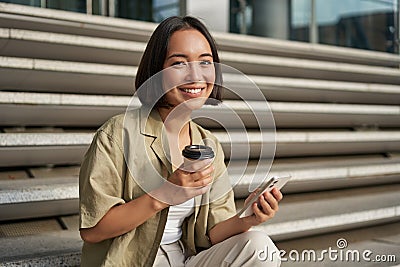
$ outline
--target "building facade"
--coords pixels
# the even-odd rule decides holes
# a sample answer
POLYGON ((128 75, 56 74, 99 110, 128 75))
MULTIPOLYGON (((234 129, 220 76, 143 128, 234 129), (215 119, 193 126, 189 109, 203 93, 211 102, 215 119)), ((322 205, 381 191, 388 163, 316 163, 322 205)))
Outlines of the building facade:
POLYGON ((399 13, 400 0, 347 0, 343 1, 329 0, 222 0, 215 1, 211 0, 74 0, 0 0, 0 2, 5 2, 92 14, 155 22, 159 22, 165 18, 174 15, 192 15, 202 18, 211 30, 244 34, 289 40, 324 44, 393 53, 399 53, 400 18, 399 13))

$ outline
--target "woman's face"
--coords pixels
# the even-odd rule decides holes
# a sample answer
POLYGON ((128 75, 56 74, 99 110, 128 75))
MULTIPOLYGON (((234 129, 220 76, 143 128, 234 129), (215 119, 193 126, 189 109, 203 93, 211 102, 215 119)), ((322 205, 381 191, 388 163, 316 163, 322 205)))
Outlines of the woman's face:
POLYGON ((213 63, 213 57, 210 45, 205 37, 198 31, 194 29, 178 30, 171 35, 166 56, 163 67, 163 79, 164 91, 166 91, 165 97, 168 103, 174 106, 184 103, 187 108, 194 109, 199 109, 210 95, 212 91, 215 79, 215 71, 213 63))

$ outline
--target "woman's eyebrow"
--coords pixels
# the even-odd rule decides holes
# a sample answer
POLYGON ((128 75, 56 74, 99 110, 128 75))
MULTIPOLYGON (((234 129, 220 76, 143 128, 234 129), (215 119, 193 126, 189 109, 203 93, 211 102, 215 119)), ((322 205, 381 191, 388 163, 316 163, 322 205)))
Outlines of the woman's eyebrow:
POLYGON ((173 54, 167 57, 169 58, 166 59, 169 59, 173 57, 180 57, 187 58, 188 56, 184 54, 181 54, 175 53, 173 54))
MULTIPOLYGON (((167 59, 174 58, 172 57, 177 57, 188 58, 188 56, 184 54, 174 53, 167 57, 167 59)), ((199 56, 200 57, 212 57, 212 54, 208 53, 204 53, 199 56)))
POLYGON ((212 54, 208 53, 204 53, 199 56, 201 57, 213 57, 212 54))

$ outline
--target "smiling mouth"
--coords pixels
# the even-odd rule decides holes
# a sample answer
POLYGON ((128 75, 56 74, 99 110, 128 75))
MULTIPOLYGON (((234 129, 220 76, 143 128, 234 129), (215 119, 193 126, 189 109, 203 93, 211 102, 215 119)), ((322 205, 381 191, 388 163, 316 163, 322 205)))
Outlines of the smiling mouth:
POLYGON ((206 88, 204 87, 200 88, 179 88, 179 90, 188 94, 196 95, 201 93, 202 90, 206 88))

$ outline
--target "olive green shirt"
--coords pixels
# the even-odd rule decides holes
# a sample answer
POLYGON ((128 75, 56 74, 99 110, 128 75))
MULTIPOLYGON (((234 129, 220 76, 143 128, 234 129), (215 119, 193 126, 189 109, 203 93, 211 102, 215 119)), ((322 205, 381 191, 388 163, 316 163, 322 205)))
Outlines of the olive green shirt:
MULTIPOLYGON (((100 220, 113 206, 123 204, 141 196, 145 193, 138 181, 151 179, 156 180, 155 170, 165 180, 172 172, 172 167, 168 159, 168 151, 164 152, 161 138, 162 134, 163 123, 157 111, 151 111, 149 117, 144 107, 129 111, 126 116, 121 114, 110 119, 96 132, 92 143, 85 155, 81 168, 79 182, 80 204, 80 228, 87 228, 94 227, 100 220)), ((191 121, 190 128, 192 144, 206 144, 210 141, 217 145, 214 162, 214 180, 212 186, 205 194, 195 197, 195 212, 184 221, 182 228, 183 235, 181 239, 188 249, 191 255, 211 246, 207 235, 209 230, 218 223, 235 215, 235 206, 233 193, 224 162, 224 156, 221 146, 215 137, 208 131, 191 121)), ((123 235, 96 243, 84 243, 82 251, 81 266, 152 266, 163 234, 168 212, 167 207, 139 226, 123 235)))

